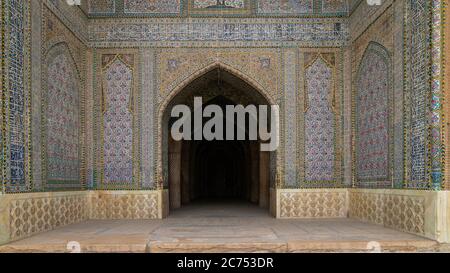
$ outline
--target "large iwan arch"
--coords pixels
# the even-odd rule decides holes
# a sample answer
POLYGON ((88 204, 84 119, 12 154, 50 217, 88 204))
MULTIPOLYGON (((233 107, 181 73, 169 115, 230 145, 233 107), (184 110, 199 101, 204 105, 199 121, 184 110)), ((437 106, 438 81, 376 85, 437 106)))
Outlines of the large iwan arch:
POLYGON ((174 89, 161 105, 158 117, 158 136, 159 142, 158 165, 159 188, 169 188, 170 208, 178 208, 183 203, 188 203, 194 199, 203 197, 236 198, 243 199, 267 208, 269 207, 270 193, 270 185, 275 185, 271 178, 275 176, 276 166, 270 157, 276 157, 276 152, 260 152, 259 142, 234 142, 222 141, 206 143, 192 141, 176 142, 169 136, 170 113, 173 106, 177 104, 192 104, 194 97, 202 97, 204 104, 216 104, 222 106, 233 104, 275 105, 272 97, 260 87, 257 82, 238 71, 222 63, 214 63, 209 66, 193 74, 174 89), (220 183, 216 183, 205 173, 201 174, 197 161, 207 161, 211 164, 210 169, 221 169, 223 175, 217 175, 217 179, 225 179, 220 183), (225 189, 208 190, 208 185, 205 185, 205 179, 216 185, 231 184, 225 189), (230 157, 229 160, 221 160, 216 154, 223 152, 225 158, 230 157), (239 162, 235 167, 226 165, 232 161, 239 162), (219 168, 217 164, 223 164, 223 168, 219 168), (240 178, 233 180, 233 176, 240 178), (215 159, 221 161, 215 163, 215 159))

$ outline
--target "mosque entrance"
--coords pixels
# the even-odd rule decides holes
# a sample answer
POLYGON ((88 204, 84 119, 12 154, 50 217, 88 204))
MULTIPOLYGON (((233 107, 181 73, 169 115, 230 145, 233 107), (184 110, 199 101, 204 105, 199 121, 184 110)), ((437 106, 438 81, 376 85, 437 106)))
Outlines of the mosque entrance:
MULTIPOLYGON (((177 119, 170 116, 172 108, 176 105, 185 105, 192 109, 194 108, 194 98, 202 97, 203 109, 209 105, 217 105, 225 112, 228 105, 241 105, 245 107, 249 105, 269 105, 268 101, 258 91, 243 80, 229 72, 219 68, 215 68, 194 80, 175 96, 167 107, 165 115, 167 127, 164 136, 167 141, 167 167, 170 209, 176 209, 193 203, 200 204, 214 203, 229 204, 240 202, 246 202, 265 208, 269 208, 269 190, 272 176, 271 169, 271 158, 275 153, 261 151, 261 140, 251 140, 248 134, 250 116, 247 116, 245 128, 239 128, 235 121, 233 130, 236 135, 239 130, 245 130, 245 140, 219 140, 194 140, 194 127, 191 140, 185 140, 175 141, 170 133, 171 127, 177 119)), ((224 139, 226 134, 226 126, 224 126, 224 139)), ((227 122, 225 114, 223 124, 227 122)), ((205 124, 209 118, 203 118, 205 124)))

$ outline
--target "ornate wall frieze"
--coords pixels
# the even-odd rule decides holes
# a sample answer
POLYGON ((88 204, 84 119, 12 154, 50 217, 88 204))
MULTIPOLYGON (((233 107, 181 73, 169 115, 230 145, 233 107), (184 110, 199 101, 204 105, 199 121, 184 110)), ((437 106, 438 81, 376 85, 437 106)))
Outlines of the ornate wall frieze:
POLYGON ((109 20, 93 21, 89 27, 89 40, 92 45, 99 47, 123 44, 145 46, 173 46, 183 44, 191 45, 196 42, 208 42, 212 45, 216 42, 232 42, 237 47, 240 43, 265 45, 278 43, 278 46, 282 46, 284 42, 292 42, 308 44, 318 46, 339 46, 345 43, 349 38, 347 24, 341 20, 298 20, 269 19, 271 20, 245 19, 240 20, 228 18, 223 20, 211 19, 194 19, 190 20, 172 19, 165 19, 157 20, 153 19, 141 20, 134 19, 113 21, 109 20))
MULTIPOLYGON (((116 17, 120 18, 131 17, 168 17, 172 16, 181 17, 213 17, 217 16, 226 17, 279 17, 283 16, 302 17, 344 17, 348 15, 350 10, 350 5, 354 10, 357 0, 350 3, 346 0, 290 0, 292 1, 281 0, 175 0, 86 0, 87 4, 82 4, 82 8, 87 13, 90 18, 109 17, 116 17)), ((54 2, 59 0, 49 0, 54 2)))
POLYGON ((165 1, 158 0, 154 1, 142 0, 124 0, 124 16, 135 15, 141 15, 139 16, 147 15, 170 16, 179 15, 182 10, 181 0, 163 0, 165 1))

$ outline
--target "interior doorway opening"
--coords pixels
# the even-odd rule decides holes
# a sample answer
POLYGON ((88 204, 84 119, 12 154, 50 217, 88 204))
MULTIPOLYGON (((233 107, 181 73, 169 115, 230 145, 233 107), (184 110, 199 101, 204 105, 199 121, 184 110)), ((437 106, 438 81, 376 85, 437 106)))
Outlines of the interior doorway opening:
MULTIPOLYGON (((274 152, 265 152, 260 149, 261 144, 259 140, 249 140, 248 134, 249 116, 247 116, 245 132, 247 140, 189 140, 175 141, 169 133, 171 126, 176 120, 170 117, 173 106, 181 104, 189 106, 193 112, 194 97, 201 97, 203 102, 203 108, 211 104, 220 106, 225 114, 226 105, 256 105, 269 105, 267 99, 258 91, 243 80, 229 72, 219 68, 215 68, 194 80, 173 98, 167 108, 164 116, 167 127, 163 129, 163 137, 167 142, 167 174, 170 210, 176 209, 194 202, 203 203, 220 202, 221 204, 241 202, 248 202, 264 208, 269 208, 270 187, 273 174, 274 152)), ((234 121, 234 133, 239 130, 234 121)), ((206 118, 204 123, 210 119, 206 118)))

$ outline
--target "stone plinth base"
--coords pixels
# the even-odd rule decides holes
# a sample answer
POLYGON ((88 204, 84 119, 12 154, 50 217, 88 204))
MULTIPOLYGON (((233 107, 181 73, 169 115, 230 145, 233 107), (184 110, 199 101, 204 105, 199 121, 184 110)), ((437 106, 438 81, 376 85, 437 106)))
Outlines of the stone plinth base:
POLYGON ((398 230, 423 236, 441 242, 450 242, 450 191, 427 191, 383 189, 310 189, 272 189, 271 194, 271 212, 278 218, 343 218, 347 217, 381 225, 398 230))
POLYGON ((64 192, 31 193, 13 194, 0 194, 0 245, 17 240, 39 233, 51 230, 59 227, 92 219, 162 219, 168 215, 168 206, 167 204, 168 194, 167 190, 157 190, 153 191, 86 191, 64 192))
POLYGON ((365 221, 382 225, 399 230, 419 235, 442 242, 450 242, 450 191, 426 191, 385 189, 381 190, 371 189, 349 189, 349 217, 365 221))

